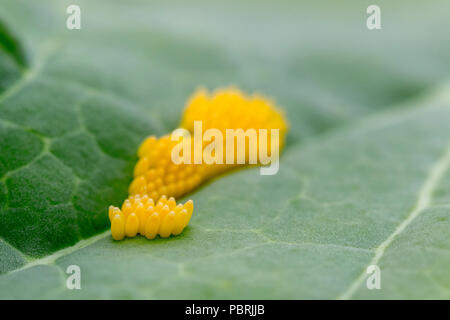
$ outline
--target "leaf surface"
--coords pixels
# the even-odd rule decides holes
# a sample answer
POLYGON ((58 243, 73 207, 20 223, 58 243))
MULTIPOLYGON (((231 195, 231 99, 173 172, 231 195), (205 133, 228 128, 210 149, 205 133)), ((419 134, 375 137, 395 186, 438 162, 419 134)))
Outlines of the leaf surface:
POLYGON ((366 3, 354 2, 324 17, 322 4, 260 3, 257 7, 239 2, 196 4, 136 1, 132 5, 117 1, 82 1, 82 30, 68 31, 65 27, 67 1, 6 1, 2 2, 0 36, 0 269, 0 298, 438 298, 450 298, 450 224, 449 215, 450 193, 450 88, 447 84, 450 44, 444 40, 447 21, 442 9, 446 2, 434 1, 427 3, 435 18, 419 25, 423 8, 419 1, 406 19, 400 5, 382 5, 390 32, 370 33, 364 25, 366 3), (197 205, 188 230, 178 237, 148 241, 140 237, 115 243, 108 232, 107 205, 120 203, 126 195, 139 142, 147 135, 167 133, 178 124, 185 99, 199 84, 212 88, 234 84, 248 91, 257 90, 274 97, 286 111, 292 127, 276 176, 260 176, 258 169, 244 169, 213 180, 191 195, 197 205), (66 268, 73 263, 82 267, 82 290, 66 290, 66 268), (382 269, 382 290, 367 290, 365 269, 374 263, 382 269), (426 49, 438 45, 439 52, 426 49), (405 18, 411 25, 404 27, 405 18))

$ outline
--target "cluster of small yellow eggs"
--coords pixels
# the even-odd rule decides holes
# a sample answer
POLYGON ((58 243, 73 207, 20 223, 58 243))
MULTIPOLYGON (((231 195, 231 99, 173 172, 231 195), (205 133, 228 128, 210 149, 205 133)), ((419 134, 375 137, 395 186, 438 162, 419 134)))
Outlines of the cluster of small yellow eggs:
MULTIPOLYGON (((274 129, 279 129, 279 141, 274 142, 282 148, 287 128, 287 124, 281 111, 276 108, 271 101, 257 95, 248 97, 236 89, 231 88, 217 91, 210 96, 205 90, 198 90, 189 100, 180 126, 193 134, 194 128, 194 121, 202 121, 203 130, 212 129, 219 129, 225 137, 227 129, 265 129, 269 130, 274 129)), ((232 168, 236 166, 237 159, 236 144, 234 154, 235 159, 234 164, 225 164, 225 152, 222 164, 197 164, 193 164, 193 158, 191 164, 173 164, 171 157, 172 148, 180 142, 172 141, 170 134, 159 138, 152 136, 145 139, 138 150, 139 159, 134 170, 134 179, 129 188, 129 194, 133 195, 140 194, 146 194, 153 199, 157 199, 162 195, 179 197, 190 192, 206 180, 232 168)), ((245 155, 247 164, 248 162, 250 145, 247 145, 245 155)), ((270 134, 267 139, 268 145, 267 149, 270 155, 271 146, 270 134)), ((203 141, 203 149, 211 142, 203 141)), ((194 137, 192 137, 191 146, 194 146, 194 137)), ((259 141, 259 131, 257 139, 259 141)), ((224 151, 226 142, 224 141, 224 151)), ((259 152, 259 142, 257 148, 259 152)))
POLYGON ((188 224, 193 212, 193 201, 189 200, 184 205, 180 204, 177 205, 175 199, 172 197, 168 199, 163 195, 155 205, 154 201, 146 195, 142 196, 131 196, 123 202, 122 208, 111 206, 109 208, 109 216, 111 223, 111 231, 113 239, 117 240, 121 240, 127 237, 135 237, 138 233, 144 236, 148 239, 153 239, 158 235, 163 238, 167 238, 171 235, 179 235, 188 224))
POLYGON ((129 195, 146 194, 151 198, 156 199, 163 195, 176 197, 177 198, 189 192, 198 186, 203 180, 204 167, 200 165, 190 164, 173 164, 171 157, 171 150, 178 143, 175 141, 171 141, 169 134, 158 139, 153 136, 147 138, 141 145, 138 152, 139 159, 134 169, 134 179, 129 188, 129 195))
POLYGON ((202 121, 203 129, 208 129, 213 128, 218 129, 225 135, 226 129, 236 129, 240 128, 244 130, 251 129, 280 129, 280 145, 283 144, 285 135, 287 131, 287 122, 282 111, 276 107, 274 103, 269 99, 261 95, 256 94, 251 96, 246 95, 236 88, 230 88, 226 89, 219 89, 210 94, 204 89, 197 90, 191 97, 188 102, 184 112, 180 127, 184 128, 193 133, 195 121, 202 121))
MULTIPOLYGON (((111 206, 109 212, 113 239, 120 240, 126 237, 134 237, 138 233, 150 239, 154 238, 158 235, 162 237, 167 237, 181 233, 188 223, 193 211, 193 202, 190 200, 183 205, 176 205, 175 199, 188 193, 193 190, 206 180, 224 172, 240 164, 236 164, 237 153, 235 144, 234 157, 234 164, 225 164, 225 153, 222 164, 193 164, 193 157, 190 164, 176 164, 172 162, 172 148, 180 142, 171 140, 171 134, 158 138, 151 136, 145 139, 138 150, 138 161, 134 169, 134 178, 129 187, 129 198, 124 201, 121 209, 111 206)), ((272 130, 279 129, 279 141, 271 141, 270 135, 267 136, 267 151, 270 156, 271 144, 276 143, 282 149, 287 129, 287 123, 281 111, 269 100, 259 95, 247 96, 237 89, 229 88, 215 91, 211 94, 204 90, 199 90, 189 99, 183 115, 180 127, 194 134, 194 121, 202 121, 202 130, 217 129, 226 137, 226 129, 257 129, 257 148, 259 152, 260 129, 272 130)), ((245 150, 246 163, 248 163, 250 145, 245 150)), ((212 142, 202 141, 202 151, 212 142)), ((191 147, 194 147, 194 137, 191 136, 191 147)), ((193 148, 190 155, 194 156, 193 148)), ((258 151, 258 165, 260 159, 258 151)))

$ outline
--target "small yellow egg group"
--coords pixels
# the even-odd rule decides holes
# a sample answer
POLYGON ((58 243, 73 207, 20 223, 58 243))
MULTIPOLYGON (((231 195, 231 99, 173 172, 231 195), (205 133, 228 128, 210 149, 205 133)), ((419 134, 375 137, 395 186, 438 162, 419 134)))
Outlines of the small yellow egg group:
POLYGON ((138 151, 139 159, 134 169, 134 179, 129 187, 129 195, 142 194, 147 194, 150 198, 157 199, 162 195, 172 196, 177 198, 189 192, 198 186, 203 180, 203 175, 204 167, 200 165, 190 164, 181 164, 177 165, 172 162, 171 153, 173 147, 178 142, 170 140, 170 135, 166 135, 158 139, 152 136, 147 138, 142 144, 138 151))
POLYGON ((204 130, 212 128, 218 129, 225 134, 226 129, 235 129, 239 128, 244 130, 252 128, 255 129, 280 129, 280 145, 282 145, 288 128, 287 122, 283 113, 271 100, 259 94, 247 95, 236 88, 216 89, 211 95, 207 90, 201 89, 196 91, 189 99, 185 108, 180 126, 193 133, 195 121, 202 121, 204 130))
POLYGON ((154 200, 146 195, 140 196, 129 196, 123 203, 121 209, 113 206, 109 206, 109 218, 111 222, 111 232, 114 240, 121 240, 127 237, 135 237, 138 233, 144 236, 148 239, 153 239, 158 235, 163 238, 167 238, 171 235, 179 235, 188 224, 193 212, 194 207, 192 200, 187 201, 184 205, 180 204, 177 205, 175 199, 172 197, 168 199, 163 195, 155 205, 154 200))
MULTIPOLYGON (((207 164, 204 160, 203 151, 209 151, 221 159, 220 153, 215 153, 217 149, 210 149, 210 141, 203 141, 199 144, 202 160, 200 164, 195 162, 176 164, 172 161, 172 149, 180 142, 172 140, 170 134, 157 138, 153 136, 147 137, 140 146, 138 152, 139 159, 134 169, 134 179, 129 187, 129 198, 124 201, 121 209, 110 206, 109 213, 111 224, 112 237, 116 240, 122 240, 125 236, 134 237, 139 233, 149 239, 153 239, 158 235, 163 238, 180 234, 189 222, 193 209, 193 204, 191 200, 182 205, 176 205, 174 197, 178 198, 192 191, 205 181, 237 166, 249 164, 261 164, 260 153, 261 141, 265 141, 267 145, 266 150, 271 153, 271 146, 283 148, 288 125, 282 112, 268 99, 259 95, 247 96, 236 88, 218 89, 211 94, 204 90, 199 90, 188 100, 180 126, 190 134, 191 151, 195 151, 193 137, 195 125, 199 120, 204 130, 215 129, 225 137, 227 129, 254 129, 257 135, 242 153, 246 159, 238 165, 235 145, 234 156, 229 155, 236 161, 229 163, 225 162, 225 154, 223 154, 223 163, 216 162, 207 164), (271 136, 262 136, 262 131, 267 132, 276 129, 279 133, 277 140, 273 141, 271 136), (257 161, 249 162, 249 149, 258 151, 257 161)), ((214 146, 226 148, 226 141, 221 142, 214 140, 214 146)), ((193 161, 194 152, 190 153, 193 161)))
MULTIPOLYGON (((269 100, 259 95, 247 96, 237 89, 230 88, 218 90, 210 95, 204 90, 198 90, 188 101, 180 126, 192 133, 194 132, 194 121, 202 121, 203 130, 212 129, 217 129, 226 137, 226 129, 265 129, 269 131, 273 129, 279 129, 279 141, 271 141, 271 136, 267 137, 267 150, 270 154, 271 144, 278 144, 279 148, 283 148, 287 127, 287 123, 282 112, 269 100)), ((162 195, 172 196, 177 198, 188 193, 205 181, 211 178, 242 164, 237 164, 237 151, 234 151, 235 164, 226 164, 224 152, 223 164, 206 164, 203 160, 201 164, 194 164, 194 149, 191 154, 191 164, 176 164, 172 162, 171 154, 174 146, 180 142, 172 141, 170 134, 158 138, 151 136, 146 138, 139 148, 138 155, 139 159, 134 169, 134 179, 129 188, 129 195, 146 194, 153 199, 157 199, 162 195)), ((246 145, 245 154, 246 163, 248 164, 250 145, 246 145)), ((259 137, 259 130, 255 147, 258 151, 258 164, 260 164, 259 153, 259 137)), ((210 141, 203 141, 202 151, 209 145, 210 141)), ((226 141, 223 141, 223 150, 226 149, 226 141)), ((193 135, 191 145, 194 148, 193 135)))

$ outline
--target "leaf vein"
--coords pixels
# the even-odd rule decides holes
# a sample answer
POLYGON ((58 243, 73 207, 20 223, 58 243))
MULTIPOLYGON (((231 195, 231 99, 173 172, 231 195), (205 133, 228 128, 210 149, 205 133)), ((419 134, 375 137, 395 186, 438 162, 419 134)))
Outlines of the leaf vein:
MULTIPOLYGON (((419 192, 416 204, 413 209, 406 218, 396 228, 375 250, 375 255, 369 263, 368 265, 377 265, 383 256, 385 251, 398 236, 421 214, 432 206, 433 193, 448 170, 450 166, 450 144, 442 155, 438 160, 431 168, 427 177, 419 192)), ((350 285, 343 293, 338 296, 338 299, 350 299, 352 297, 363 282, 366 276, 365 269, 362 272, 350 285)))

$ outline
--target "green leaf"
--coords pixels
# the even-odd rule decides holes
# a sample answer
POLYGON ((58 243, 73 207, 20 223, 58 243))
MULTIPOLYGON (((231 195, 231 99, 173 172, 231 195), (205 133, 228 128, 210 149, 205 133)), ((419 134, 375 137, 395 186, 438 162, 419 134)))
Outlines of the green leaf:
POLYGON ((82 30, 67 31, 65 9, 71 1, 48 0, 39 2, 7 0, 2 3, 0 35, 0 241, 0 298, 425 298, 450 299, 450 219, 450 86, 445 84, 450 56, 450 44, 444 40, 449 23, 440 1, 427 2, 427 9, 435 15, 424 23, 422 2, 413 3, 406 29, 402 5, 383 4, 385 29, 375 34, 364 28, 366 2, 353 2, 324 17, 325 8, 318 4, 277 3, 241 4, 188 3, 99 1, 78 1, 82 11, 82 30), (108 230, 107 205, 120 203, 126 195, 136 157, 136 148, 145 136, 166 134, 178 124, 185 99, 200 84, 211 88, 235 84, 249 91, 257 90, 271 96, 284 108, 292 125, 277 176, 260 176, 258 169, 240 170, 211 181, 191 195, 196 207, 190 226, 178 237, 148 241, 141 237, 114 243, 108 230), (382 290, 367 290, 365 269, 374 263, 381 268, 382 290), (67 290, 65 283, 67 266, 75 264, 81 266, 81 290, 67 290))
POLYGON ((0 70, 2 70, 2 76, 0 80, 0 93, 2 91, 20 78, 22 70, 26 64, 26 60, 24 52, 16 38, 14 37, 4 24, 0 20, 0 70))

